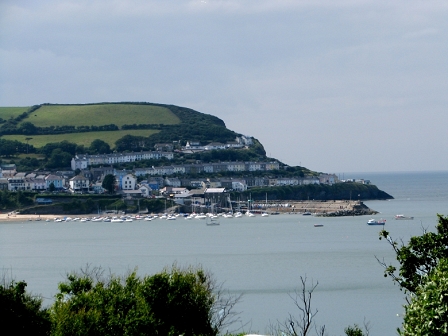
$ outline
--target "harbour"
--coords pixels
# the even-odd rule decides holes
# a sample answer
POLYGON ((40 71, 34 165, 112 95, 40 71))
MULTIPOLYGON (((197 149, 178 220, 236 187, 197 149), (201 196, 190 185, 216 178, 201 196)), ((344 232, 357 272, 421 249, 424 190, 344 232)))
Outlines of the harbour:
MULTIPOLYGON (((66 273, 89 265, 102 267, 118 275, 123 275, 137 267, 139 275, 153 274, 174 263, 181 265, 201 265, 212 272, 231 294, 243 294, 243 298, 236 308, 240 313, 240 322, 232 327, 240 330, 265 333, 267 325, 284 319, 297 311, 289 296, 298 286, 300 276, 306 276, 309 281, 319 282, 311 305, 319 311, 315 320, 318 325, 325 324, 330 334, 342 334, 344 328, 355 323, 362 325, 364 320, 369 321, 371 326, 370 335, 394 335, 402 320, 404 293, 388 278, 383 278, 383 270, 374 257, 394 262, 394 254, 386 243, 377 238, 382 227, 366 225, 371 216, 326 217, 306 216, 286 213, 275 216, 263 217, 220 218, 220 226, 207 226, 204 220, 161 220, 114 223, 108 222, 79 222, 12 221, 0 223, 0 259, 4 270, 19 280, 27 281, 29 291, 44 296, 46 305, 51 303, 59 282, 63 281, 66 273), (315 224, 323 225, 316 229, 315 224)), ((447 189, 448 173, 434 175, 428 183, 428 176, 423 174, 410 175, 402 181, 400 173, 377 177, 381 188, 391 193, 396 199, 388 201, 367 201, 366 205, 380 213, 371 217, 388 219, 385 227, 393 237, 407 239, 422 232, 422 228, 433 229, 437 222, 437 213, 448 214, 447 189), (395 221, 394 216, 402 213, 412 215, 413 221, 395 221), (418 183, 418 176, 424 182, 418 183)))

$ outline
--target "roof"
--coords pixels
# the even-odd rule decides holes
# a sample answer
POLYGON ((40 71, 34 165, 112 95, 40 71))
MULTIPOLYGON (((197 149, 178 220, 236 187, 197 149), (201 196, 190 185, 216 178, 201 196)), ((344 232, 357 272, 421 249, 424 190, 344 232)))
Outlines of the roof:
POLYGON ((208 188, 203 192, 206 193, 223 193, 225 192, 225 188, 208 188))

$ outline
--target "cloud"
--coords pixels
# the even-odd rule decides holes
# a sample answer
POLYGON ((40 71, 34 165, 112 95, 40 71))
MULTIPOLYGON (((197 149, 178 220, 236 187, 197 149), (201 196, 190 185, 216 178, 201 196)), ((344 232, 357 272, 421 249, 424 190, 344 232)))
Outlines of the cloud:
MULTIPOLYGON (((81 1, 51 0, 37 1, 5 0, 0 3, 0 105, 30 105, 44 102, 61 103, 83 103, 103 101, 146 101, 186 106, 221 117, 231 129, 260 138, 272 155, 292 164, 305 163, 312 169, 337 171, 337 167, 357 165, 353 170, 363 170, 376 166, 382 149, 391 148, 384 155, 389 158, 401 151, 410 154, 410 149, 402 147, 402 141, 410 144, 410 148, 422 150, 415 135, 421 129, 429 134, 424 136, 426 144, 443 153, 444 139, 438 138, 441 126, 448 122, 444 109, 448 87, 444 75, 447 71, 446 56, 448 50, 446 13, 448 4, 444 1, 308 0, 269 0, 221 1, 215 0, 131 1, 105 0, 81 1), (370 135, 371 131, 376 133, 375 142, 370 135)), ((420 165, 439 167, 445 163, 435 157, 420 165)), ((389 162, 399 170, 409 162, 389 162)))

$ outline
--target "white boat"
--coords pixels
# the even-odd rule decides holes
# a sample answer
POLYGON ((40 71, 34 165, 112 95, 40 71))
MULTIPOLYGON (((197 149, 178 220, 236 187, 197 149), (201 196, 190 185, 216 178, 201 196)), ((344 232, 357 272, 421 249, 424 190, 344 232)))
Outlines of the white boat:
POLYGON ((248 210, 245 214, 246 216, 251 217, 255 217, 255 215, 249 211, 248 210))
POLYGON ((265 212, 261 214, 261 217, 269 217, 269 214, 266 212, 265 212))
POLYGON ((380 220, 375 219, 371 218, 373 219, 368 220, 367 224, 370 225, 385 225, 386 221, 385 219, 378 219, 380 220))
POLYGON ((194 218, 199 219, 205 219, 208 217, 204 214, 202 213, 198 215, 194 218))
POLYGON ((109 221, 116 223, 122 223, 124 220, 120 218, 113 218, 109 221))
POLYGON ((412 220, 415 218, 411 216, 405 216, 402 214, 397 214, 399 215, 395 215, 394 219, 397 220, 412 220))

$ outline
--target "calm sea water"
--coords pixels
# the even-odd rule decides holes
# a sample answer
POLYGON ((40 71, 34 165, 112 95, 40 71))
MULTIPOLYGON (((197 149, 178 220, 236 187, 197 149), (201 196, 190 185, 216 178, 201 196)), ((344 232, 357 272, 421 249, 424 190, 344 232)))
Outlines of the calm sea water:
MULTIPOLYGON (((289 313, 296 314, 297 310, 288 294, 298 288, 300 276, 306 276, 310 282, 319 282, 311 304, 319 311, 314 320, 320 325, 325 324, 330 335, 342 335, 345 327, 355 323, 362 325, 364 320, 370 321, 371 335, 396 335, 395 329, 401 325, 404 295, 388 278, 383 278, 383 271, 374 256, 393 262, 394 255, 386 243, 378 239, 379 227, 365 225, 369 217, 318 218, 296 215, 281 215, 264 218, 221 219, 221 225, 212 227, 199 220, 189 221, 183 220, 122 223, 58 223, 48 222, 0 223, 0 266, 18 280, 27 280, 29 290, 44 297, 46 304, 51 304, 59 282, 63 281, 66 273, 89 264, 109 269, 116 274, 123 274, 138 266, 138 274, 152 274, 176 262, 180 265, 201 265, 212 272, 232 294, 245 294, 237 307, 244 330, 263 333, 269 324, 285 320, 289 313), (315 223, 324 224, 319 228, 314 228, 315 223)), ((448 214, 448 172, 430 172, 426 173, 367 173, 345 174, 345 177, 369 179, 380 188, 394 196, 394 200, 365 202, 368 206, 381 213, 374 217, 387 219, 386 227, 394 237, 406 239, 413 235, 421 234, 421 226, 433 229, 437 220, 436 213, 448 214), (414 221, 395 221, 391 218, 396 214, 403 214, 416 217, 414 221)))

